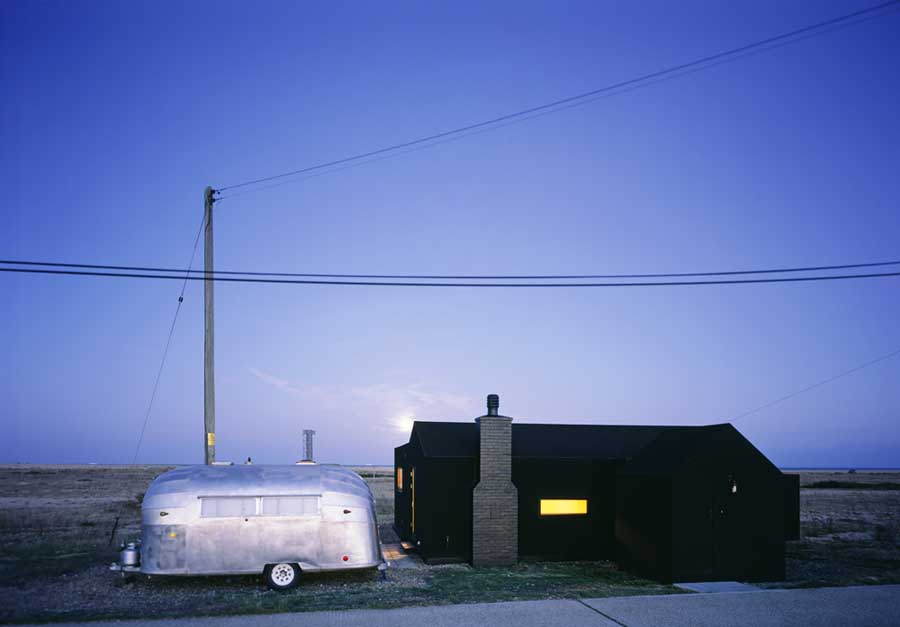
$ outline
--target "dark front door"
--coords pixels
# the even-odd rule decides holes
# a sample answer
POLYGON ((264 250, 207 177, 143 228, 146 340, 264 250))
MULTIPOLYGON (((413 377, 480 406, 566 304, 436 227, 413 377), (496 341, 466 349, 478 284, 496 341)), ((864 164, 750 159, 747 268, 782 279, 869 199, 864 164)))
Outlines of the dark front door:
POLYGON ((728 474, 717 478, 713 485, 712 528, 714 555, 714 572, 716 580, 740 579, 743 574, 745 543, 742 531, 742 518, 741 503, 738 484, 734 475, 728 474))
POLYGON ((673 495, 673 508, 676 513, 673 543, 673 558, 675 566, 673 576, 676 581, 709 581, 715 578, 715 522, 718 515, 718 507, 715 496, 715 481, 713 477, 698 472, 684 474, 678 478, 673 495))

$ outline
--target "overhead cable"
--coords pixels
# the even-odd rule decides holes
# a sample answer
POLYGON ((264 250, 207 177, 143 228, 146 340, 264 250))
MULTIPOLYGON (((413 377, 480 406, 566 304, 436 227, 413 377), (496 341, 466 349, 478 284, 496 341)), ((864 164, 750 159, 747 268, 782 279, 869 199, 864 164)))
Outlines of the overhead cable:
POLYGON ((900 348, 891 352, 866 362, 828 378, 781 397, 765 404, 744 412, 731 419, 729 422, 733 423, 746 417, 769 408, 775 405, 822 386, 868 367, 887 360, 900 354, 900 348))
POLYGON ((749 50, 705 64, 637 83, 618 89, 614 89, 589 98, 517 118, 513 118, 504 122, 449 136, 435 141, 425 142, 404 150, 398 150, 370 158, 363 158, 345 163, 339 167, 328 167, 297 177, 291 177, 258 187, 249 186, 244 189, 215 198, 220 202, 247 194, 268 190, 322 176, 330 175, 374 163, 403 156, 449 143, 460 141, 479 135, 578 107, 587 105, 603 99, 614 97, 726 64, 735 62, 746 57, 763 53, 875 19, 883 16, 885 13, 868 14, 793 38, 784 40, 749 50))
MULTIPOLYGON (((232 275, 251 276, 328 278, 381 279, 479 280, 560 280, 583 279, 616 279, 719 276, 766 274, 775 274, 878 267, 900 265, 900 260, 834 265, 719 271, 621 274, 495 275, 464 275, 460 274, 442 275, 412 274, 354 274, 308 273, 215 270, 211 274, 215 276, 227 276, 232 275)), ((33 261, 29 260, 0 260, 0 265, 75 268, 81 269, 147 272, 164 272, 206 275, 205 270, 181 269, 162 267, 130 266, 33 261)))
POLYGON ((486 282, 355 281, 345 280, 289 279, 257 277, 193 276, 115 272, 39 269, 41 268, 0 268, 0 272, 32 274, 75 276, 112 277, 135 279, 211 281, 221 282, 308 285, 395 287, 459 287, 482 288, 586 288, 696 286, 805 282, 836 280, 852 280, 900 276, 900 272, 767 278, 757 279, 722 279, 703 281, 616 282, 541 283, 535 282, 508 283, 486 282))
POLYGON ((184 273, 183 281, 172 320, 164 347, 160 364, 158 368, 137 444, 135 450, 131 465, 135 464, 141 447, 147 425, 150 417, 162 374, 164 368, 179 314, 184 298, 186 288, 198 247, 198 245, 205 221, 205 214, 202 220, 196 236, 188 268, 184 273))
POLYGON ((709 55, 700 58, 582 93, 471 124, 373 150, 273 175, 261 177, 220 187, 215 191, 219 193, 229 190, 263 183, 294 176, 383 154, 502 123, 507 121, 583 101, 599 95, 688 70, 696 67, 714 63, 728 57, 740 55, 753 50, 831 27, 885 10, 899 4, 900 0, 890 0, 874 6, 859 10, 734 48, 709 55))

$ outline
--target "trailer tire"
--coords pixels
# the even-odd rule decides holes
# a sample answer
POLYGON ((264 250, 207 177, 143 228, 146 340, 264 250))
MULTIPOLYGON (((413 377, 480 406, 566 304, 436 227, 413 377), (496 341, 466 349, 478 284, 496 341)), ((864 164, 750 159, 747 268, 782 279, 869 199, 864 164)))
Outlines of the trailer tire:
POLYGON ((277 591, 283 591, 288 590, 296 586, 299 580, 300 574, 300 569, 296 564, 290 563, 279 563, 277 564, 271 564, 266 566, 263 573, 265 581, 270 588, 277 591))

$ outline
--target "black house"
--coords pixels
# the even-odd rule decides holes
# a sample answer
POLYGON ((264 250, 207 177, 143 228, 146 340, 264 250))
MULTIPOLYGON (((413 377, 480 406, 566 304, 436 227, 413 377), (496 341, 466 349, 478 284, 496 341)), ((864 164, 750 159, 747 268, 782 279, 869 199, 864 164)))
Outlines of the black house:
POLYGON ((476 565, 508 565, 520 558, 544 560, 615 560, 623 568, 664 582, 724 580, 764 581, 784 579, 784 542, 799 536, 799 484, 796 476, 785 475, 730 424, 695 427, 531 424, 512 424, 512 419, 497 414, 498 398, 490 395, 487 414, 470 423, 415 422, 408 443, 395 449, 395 526, 402 539, 414 543, 426 562, 468 561, 476 565))

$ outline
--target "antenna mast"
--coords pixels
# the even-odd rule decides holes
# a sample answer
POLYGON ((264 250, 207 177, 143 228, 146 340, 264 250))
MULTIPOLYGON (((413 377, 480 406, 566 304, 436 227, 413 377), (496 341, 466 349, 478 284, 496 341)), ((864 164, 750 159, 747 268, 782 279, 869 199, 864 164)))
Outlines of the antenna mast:
POLYGON ((317 433, 313 430, 305 429, 303 430, 304 448, 304 452, 303 461, 308 462, 314 462, 313 445, 313 436, 317 433))

